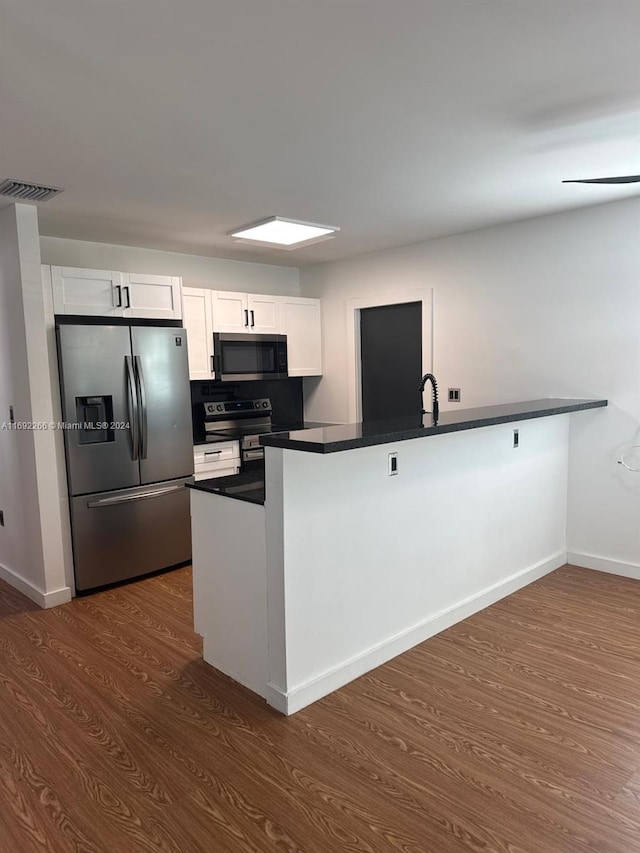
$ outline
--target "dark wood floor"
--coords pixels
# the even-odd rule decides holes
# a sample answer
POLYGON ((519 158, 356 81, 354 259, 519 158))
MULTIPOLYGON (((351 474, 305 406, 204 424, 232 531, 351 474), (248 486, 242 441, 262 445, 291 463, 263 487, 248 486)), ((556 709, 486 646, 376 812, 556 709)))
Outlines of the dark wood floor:
POLYGON ((190 571, 178 571, 43 611, 0 582, 0 849, 2 853, 179 851, 183 853, 390 851, 537 853, 633 853, 640 850, 640 583, 568 566, 434 638, 288 720, 204 663, 192 628, 190 571))

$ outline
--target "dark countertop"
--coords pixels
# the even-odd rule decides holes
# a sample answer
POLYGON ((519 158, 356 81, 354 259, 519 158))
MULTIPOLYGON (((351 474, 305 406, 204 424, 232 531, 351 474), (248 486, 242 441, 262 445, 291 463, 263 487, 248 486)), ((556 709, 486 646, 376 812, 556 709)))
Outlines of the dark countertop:
POLYGON ((219 494, 223 496, 259 505, 264 505, 265 499, 265 489, 264 472, 249 471, 240 474, 197 481, 188 485, 189 488, 200 491, 219 494))
POLYGON ((329 426, 271 434, 259 437, 262 446, 299 450, 323 454, 370 446, 518 421, 568 413, 607 406, 608 400, 596 399, 547 398, 537 400, 443 412, 435 425, 430 414, 376 421, 329 426))
MULTIPOLYGON (((289 432, 336 425, 325 422, 304 421, 297 421, 290 423, 274 423, 272 426, 272 433, 279 432, 289 432)), ((223 437, 218 437, 215 442, 208 442, 204 439, 194 440, 194 446, 202 446, 223 441, 228 441, 239 440, 223 437)))

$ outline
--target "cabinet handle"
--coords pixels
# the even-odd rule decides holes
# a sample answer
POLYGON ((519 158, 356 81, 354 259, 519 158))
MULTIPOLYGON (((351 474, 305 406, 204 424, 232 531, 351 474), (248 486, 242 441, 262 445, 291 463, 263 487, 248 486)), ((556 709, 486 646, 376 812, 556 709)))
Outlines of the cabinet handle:
POLYGON ((247 309, 244 309, 245 320, 244 325, 246 327, 248 327, 249 323, 249 317, 248 315, 249 313, 247 309))
POLYGON ((220 450, 216 450, 218 451, 206 451, 204 454, 204 456, 216 455, 219 455, 223 452, 220 450))
POLYGON ((131 307, 130 298, 130 293, 129 286, 124 286, 123 289, 126 295, 127 301, 125 308, 128 308, 127 309, 131 307))
POLYGON ((250 312, 251 316, 251 325, 252 329, 255 325, 254 318, 254 312, 253 308, 250 312))
POLYGON ((117 302, 115 307, 119 307, 118 308, 122 307, 122 287, 119 285, 115 285, 115 289, 117 292, 117 302))
POLYGON ((210 357, 211 363, 210 367, 211 373, 215 373, 215 366, 214 355, 211 355, 210 357))

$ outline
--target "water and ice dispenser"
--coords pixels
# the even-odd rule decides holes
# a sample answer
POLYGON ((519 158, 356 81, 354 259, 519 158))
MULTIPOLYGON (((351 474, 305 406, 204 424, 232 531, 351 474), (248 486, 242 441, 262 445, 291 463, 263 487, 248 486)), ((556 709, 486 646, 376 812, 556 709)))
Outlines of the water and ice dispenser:
POLYGON ((93 396, 76 397, 76 414, 78 441, 81 445, 111 442, 115 440, 113 425, 113 399, 111 395, 93 396))

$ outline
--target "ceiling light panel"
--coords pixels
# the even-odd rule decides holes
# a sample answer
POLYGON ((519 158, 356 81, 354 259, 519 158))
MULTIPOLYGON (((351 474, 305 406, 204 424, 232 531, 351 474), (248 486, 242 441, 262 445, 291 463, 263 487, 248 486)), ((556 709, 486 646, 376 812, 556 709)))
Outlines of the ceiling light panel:
POLYGON ((336 227, 273 216, 262 220, 257 221, 233 230, 230 235, 238 241, 282 247, 287 249, 294 248, 327 239, 335 235, 340 229, 336 227))

